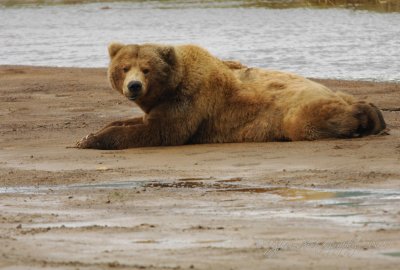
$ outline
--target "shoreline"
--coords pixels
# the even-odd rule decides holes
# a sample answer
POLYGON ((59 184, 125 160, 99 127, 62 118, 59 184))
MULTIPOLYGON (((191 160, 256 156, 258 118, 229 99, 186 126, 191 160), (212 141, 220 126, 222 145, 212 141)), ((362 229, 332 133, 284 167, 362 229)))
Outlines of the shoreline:
POLYGON ((400 84, 320 79, 315 80, 335 90, 339 90, 371 101, 382 110, 391 135, 339 140, 193 145, 140 148, 114 151, 70 149, 79 139, 112 121, 142 115, 140 109, 109 87, 105 68, 76 68, 20 66, 0 66, 0 191, 8 189, 8 193, 0 193, 1 214, 0 223, 0 268, 8 268, 103 269, 124 269, 129 268, 152 269, 259 269, 273 268, 292 269, 349 268, 396 269, 400 249, 399 204, 400 160, 400 84))
MULTIPOLYGON (((283 9, 294 8, 308 8, 321 9, 336 8, 358 10, 362 11, 364 10, 378 12, 400 12, 400 5, 393 0, 388 0, 385 2, 379 3, 381 2, 372 3, 367 0, 360 0, 356 3, 349 2, 345 0, 341 0, 333 2, 322 2, 318 0, 298 0, 286 1, 285 3, 273 2, 261 2, 239 1, 196 1, 187 4, 188 6, 195 5, 206 8, 210 5, 216 5, 221 8, 227 7, 246 8, 279 8, 283 9)), ((60 0, 55 2, 46 0, 0 0, 0 7, 22 7, 58 5, 75 5, 96 4, 103 5, 102 9, 110 9, 109 5, 116 2, 129 3, 129 1, 125 0, 114 1, 112 0, 60 0)), ((164 1, 154 1, 154 2, 166 5, 171 5, 184 3, 184 1, 174 0, 176 1, 167 1, 165 4, 164 1)))
MULTIPOLYGON (((18 68, 25 68, 30 69, 28 68, 47 69, 69 69, 73 70, 75 69, 80 70, 78 69, 89 70, 107 70, 107 67, 87 67, 65 66, 55 66, 33 65, 20 65, 4 64, 0 64, 0 69, 4 69, 11 68, 9 69, 18 68)), ((351 82, 368 83, 372 83, 383 84, 381 83, 390 84, 400 84, 400 79, 399 81, 395 80, 391 80, 387 81, 375 79, 358 79, 354 78, 350 79, 330 78, 309 77, 305 77, 308 79, 318 81, 322 83, 325 81, 328 82, 351 82)), ((295 73, 295 72, 288 71, 284 70, 280 70, 284 72, 295 73)))

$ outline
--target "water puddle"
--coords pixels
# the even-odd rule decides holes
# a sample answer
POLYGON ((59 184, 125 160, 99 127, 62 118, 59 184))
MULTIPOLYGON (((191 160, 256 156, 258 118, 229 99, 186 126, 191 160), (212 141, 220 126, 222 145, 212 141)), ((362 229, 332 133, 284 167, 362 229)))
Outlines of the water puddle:
POLYGON ((382 253, 382 255, 393 257, 400 257, 400 251, 398 252, 394 252, 382 253))
MULTIPOLYGON (((170 210, 177 214, 218 215, 240 218, 261 219, 274 219, 313 220, 317 222, 330 222, 350 227, 385 228, 399 228, 398 218, 397 214, 398 210, 397 206, 400 201, 400 190, 348 189, 326 189, 273 186, 263 185, 237 178, 224 179, 206 178, 181 178, 174 181, 156 181, 152 180, 142 181, 123 181, 89 184, 82 184, 51 186, 10 187, 0 187, 0 194, 20 194, 24 195, 37 194, 54 194, 58 191, 79 192, 83 194, 110 190, 115 191, 131 190, 137 188, 142 192, 167 194, 171 192, 177 192, 181 194, 185 192, 190 195, 182 197, 190 201, 193 193, 193 206, 189 204, 183 207, 171 208, 170 210), (215 200, 208 200, 207 197, 214 198, 221 198, 221 194, 223 199, 217 201, 219 206, 215 207, 215 200), (197 207, 199 203, 203 204, 201 208, 197 207)), ((111 220, 63 223, 57 224, 45 224, 48 227, 60 226, 73 227, 92 226, 96 225, 105 226, 116 226, 123 223, 119 217, 118 221, 111 220)), ((142 243, 140 239, 136 244, 159 244, 144 239, 142 243)), ((395 251, 392 255, 384 254, 388 256, 399 257, 395 251)), ((44 224, 38 224, 41 228, 44 224)), ((215 243, 225 245, 225 243, 215 243)))
POLYGON ((298 201, 319 200, 337 197, 335 192, 327 191, 323 190, 303 189, 283 187, 250 187, 248 188, 228 188, 217 191, 220 192, 239 192, 262 193, 266 193, 278 195, 292 201, 298 201))
POLYGON ((133 188, 142 187, 146 185, 149 181, 125 181, 121 182, 113 182, 94 184, 81 184, 67 185, 45 186, 33 186, 11 187, 0 187, 0 194, 24 194, 28 195, 33 194, 44 194, 51 193, 56 191, 75 190, 80 190, 91 189, 89 190, 98 189, 129 189, 133 188))
POLYGON ((287 201, 322 201, 323 205, 328 205, 340 207, 359 207, 375 205, 381 205, 384 201, 395 201, 400 200, 400 191, 386 190, 355 190, 295 188, 291 187, 253 185, 243 184, 241 178, 222 179, 206 178, 182 178, 175 181, 127 181, 111 182, 91 184, 83 184, 48 186, 3 187, 0 187, 0 194, 45 194, 57 191, 73 190, 118 189, 148 188, 161 189, 178 189, 194 191, 219 192, 230 193, 248 193, 276 195, 287 201))

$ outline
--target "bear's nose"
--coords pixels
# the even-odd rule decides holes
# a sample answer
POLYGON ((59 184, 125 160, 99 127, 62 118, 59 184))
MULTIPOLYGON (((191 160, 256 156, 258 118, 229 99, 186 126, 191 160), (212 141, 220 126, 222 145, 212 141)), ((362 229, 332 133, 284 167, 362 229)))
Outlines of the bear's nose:
POLYGON ((139 81, 132 81, 128 83, 128 90, 131 92, 136 92, 140 91, 142 87, 142 83, 139 81))

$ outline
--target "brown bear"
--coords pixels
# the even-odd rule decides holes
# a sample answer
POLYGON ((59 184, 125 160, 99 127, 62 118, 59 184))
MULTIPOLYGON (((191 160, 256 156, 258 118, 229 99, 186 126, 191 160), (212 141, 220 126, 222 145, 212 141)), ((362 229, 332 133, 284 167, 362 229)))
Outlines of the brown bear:
POLYGON ((193 45, 171 46, 151 44, 135 45, 126 45, 114 43, 109 46, 110 63, 107 75, 112 87, 137 104, 146 113, 141 117, 111 123, 96 133, 88 135, 77 143, 77 148, 122 149, 135 147, 180 145, 187 144, 310 140, 330 138, 348 138, 380 133, 386 126, 381 113, 374 105, 361 101, 357 102, 349 95, 334 92, 322 85, 302 77, 287 73, 246 67, 237 62, 220 60, 201 48, 193 45))

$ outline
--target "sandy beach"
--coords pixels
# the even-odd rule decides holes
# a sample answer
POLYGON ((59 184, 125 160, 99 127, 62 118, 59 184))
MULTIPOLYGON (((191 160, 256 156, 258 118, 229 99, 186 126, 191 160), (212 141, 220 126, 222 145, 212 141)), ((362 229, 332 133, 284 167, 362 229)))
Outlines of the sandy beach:
POLYGON ((400 84, 353 81, 315 80, 331 88, 355 95, 359 99, 371 101, 381 108, 389 129, 388 134, 354 139, 305 142, 286 142, 194 145, 142 148, 117 151, 85 150, 73 148, 76 141, 112 121, 142 115, 140 109, 109 87, 105 69, 61 68, 19 66, 0 66, 0 268, 5 269, 272 269, 323 269, 398 269, 400 252, 400 84))

